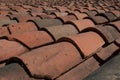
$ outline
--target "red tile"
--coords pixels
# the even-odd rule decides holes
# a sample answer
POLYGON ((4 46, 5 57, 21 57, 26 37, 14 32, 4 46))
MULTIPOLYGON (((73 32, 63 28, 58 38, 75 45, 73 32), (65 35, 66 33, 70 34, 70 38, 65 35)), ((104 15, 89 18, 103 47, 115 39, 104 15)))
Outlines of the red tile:
POLYGON ((0 62, 10 58, 11 57, 19 55, 27 51, 28 51, 25 47, 18 43, 14 41, 10 41, 6 40, 2 39, 4 40, 0 40, 0 44, 1 42, 0 47, 0 53, 1 51, 0 56, 0 62))
POLYGON ((30 32, 26 32, 22 34, 15 34, 8 36, 7 36, 9 40, 15 40, 20 42, 27 46, 27 47, 31 49, 32 48, 33 48, 47 44, 53 42, 53 40, 51 36, 46 32, 42 31, 34 31, 30 32))
POLYGON ((90 56, 91 55, 96 51, 98 51, 96 50, 103 46, 105 42, 103 41, 102 37, 99 37, 101 36, 94 32, 85 32, 87 33, 82 33, 75 36, 65 37, 60 39, 60 41, 69 41, 75 45, 78 49, 79 50, 82 57, 90 56))
POLYGON ((0 11, 0 15, 7 15, 8 13, 8 11, 0 11))
POLYGON ((0 37, 2 37, 8 35, 9 35, 9 31, 8 31, 7 27, 1 27, 0 30, 0 37))
POLYGON ((72 14, 75 16, 76 16, 77 19, 80 20, 88 16, 87 14, 78 12, 77 11, 75 12, 69 13, 72 14))
POLYGON ((1 14, 0 19, 1 20, 10 20, 10 18, 6 16, 2 16, 1 14))
POLYGON ((77 19, 74 15, 69 15, 65 16, 61 16, 56 18, 59 19, 64 23, 68 21, 74 20, 78 20, 77 19))
POLYGON ((114 22, 108 23, 111 25, 112 25, 120 31, 120 21, 119 20, 114 22))
POLYGON ((80 32, 85 29, 91 27, 95 27, 95 25, 91 20, 87 19, 82 19, 84 20, 77 20, 66 22, 73 25, 80 31, 78 32, 80 32))
POLYGON ((59 76, 63 73, 71 68, 77 64, 82 60, 80 55, 78 51, 71 43, 67 42, 63 42, 59 43, 43 47, 33 50, 29 52, 18 57, 19 58, 25 63, 23 64, 27 64, 26 66, 30 72, 33 77, 40 78, 48 78, 46 77, 53 79, 59 76))
POLYGON ((38 30, 36 25, 32 22, 22 22, 20 23, 12 24, 8 26, 9 29, 11 34, 21 33, 33 31, 37 31, 38 30))

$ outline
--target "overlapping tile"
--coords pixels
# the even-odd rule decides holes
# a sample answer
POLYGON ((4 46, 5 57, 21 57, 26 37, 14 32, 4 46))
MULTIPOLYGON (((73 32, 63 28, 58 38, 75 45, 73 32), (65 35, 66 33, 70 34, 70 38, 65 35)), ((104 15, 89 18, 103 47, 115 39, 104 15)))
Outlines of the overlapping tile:
MULTIPOLYGON (((50 0, 45 1, 39 0, 11 0, 13 1, 7 0, 1 0, 0 7, 0 48, 0 53, 1 51, 0 58, 0 79, 7 80, 42 80, 41 78, 48 80, 81 80, 83 79, 97 69, 104 70, 104 73, 106 73, 107 69, 101 66, 104 64, 115 56, 119 56, 118 53, 120 49, 120 30, 119 25, 120 11, 119 7, 120 2, 116 0, 109 1, 105 1, 101 0, 102 1, 93 0, 87 1, 79 0, 81 1, 63 0, 54 0, 50 1, 50 0), (5 63, 9 63, 6 66, 5 63), (18 74, 23 74, 19 76, 18 74)), ((98 70, 98 73, 91 77, 91 76, 85 79, 92 80, 100 79, 109 79, 104 77, 102 72, 98 70), (95 76, 99 76, 99 72, 102 77, 100 78, 95 76)), ((111 65, 106 64, 109 66, 111 65)))

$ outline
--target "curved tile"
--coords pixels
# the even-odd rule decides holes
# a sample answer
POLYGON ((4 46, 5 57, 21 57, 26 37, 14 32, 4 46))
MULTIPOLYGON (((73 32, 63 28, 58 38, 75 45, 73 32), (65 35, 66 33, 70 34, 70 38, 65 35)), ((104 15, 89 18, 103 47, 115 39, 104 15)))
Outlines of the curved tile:
POLYGON ((94 71, 99 68, 99 63, 92 57, 88 59, 77 66, 72 69, 68 72, 62 75, 58 78, 55 80, 82 80, 83 79, 87 76, 94 71))
POLYGON ((61 20, 55 19, 44 19, 40 20, 42 19, 39 19, 35 20, 28 20, 33 22, 37 25, 38 29, 40 29, 44 27, 54 26, 61 25, 63 24, 61 20))
POLYGON ((59 40, 57 41, 69 41, 75 45, 80 52, 80 53, 83 58, 91 55, 96 51, 98 51, 96 50, 103 46, 105 42, 104 41, 102 38, 101 36, 100 38, 100 35, 94 32, 85 32, 87 33, 82 33, 75 36, 71 36, 62 38, 59 40), (93 45, 94 44, 96 45, 93 45))
POLYGON ((95 27, 95 24, 91 21, 93 20, 86 19, 82 19, 84 20, 78 20, 70 21, 66 22, 66 23, 74 25, 78 30, 80 32, 85 29, 89 27, 95 27))
POLYGON ((14 63, 7 65, 4 67, 0 68, 0 79, 3 80, 19 80, 17 79, 24 80, 43 80, 41 79, 35 79, 31 77, 27 74, 26 73, 22 67, 18 64, 14 63), (7 74, 7 75, 6 76, 6 74, 7 74))
POLYGON ((28 48, 26 48, 20 44, 14 41, 10 41, 6 40, 2 39, 4 40, 0 40, 0 44, 1 42, 0 47, 0 53, 1 51, 0 56, 0 62, 10 58, 11 57, 19 55, 29 50, 26 49, 28 48))
POLYGON ((17 57, 18 58, 22 60, 22 61, 28 69, 31 75, 36 78, 49 78, 53 79, 59 76, 63 73, 65 72, 80 62, 81 62, 82 59, 78 51, 71 43, 67 42, 61 42, 56 44, 55 44, 39 48, 38 48, 27 53, 17 57))
POLYGON ((37 31, 38 30, 35 24, 31 22, 22 22, 20 23, 19 23, 8 25, 9 30, 11 34, 24 33, 24 32, 37 31))
POLYGON ((95 57, 98 61, 98 59, 102 61, 100 62, 102 62, 106 60, 117 53, 115 53, 118 49, 119 51, 119 47, 117 46, 113 43, 103 48, 99 51, 96 53, 95 57))
POLYGON ((62 37, 73 35, 74 35, 78 34, 78 30, 72 25, 68 24, 65 25, 55 26, 42 28, 42 30, 44 30, 51 34, 54 38, 56 40, 57 40, 62 37))
POLYGON ((7 36, 5 37, 8 37, 9 40, 13 40, 17 41, 21 43, 30 49, 40 46, 53 42, 55 41, 52 39, 52 38, 47 32, 43 31, 33 31, 31 32, 26 32, 22 34, 15 34, 7 36))
POLYGON ((64 23, 68 21, 74 20, 78 20, 77 19, 74 15, 68 15, 66 16, 62 16, 55 18, 58 19, 59 19, 64 23))

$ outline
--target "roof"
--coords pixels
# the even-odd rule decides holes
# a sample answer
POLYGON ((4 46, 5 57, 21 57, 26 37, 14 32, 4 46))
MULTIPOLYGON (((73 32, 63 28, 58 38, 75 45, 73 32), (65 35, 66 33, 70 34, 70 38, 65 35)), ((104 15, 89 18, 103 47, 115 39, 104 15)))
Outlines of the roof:
POLYGON ((57 1, 52 4, 50 2, 35 0, 31 0, 32 3, 28 1, 22 0, 16 1, 9 1, 5 0, 1 0, 0 7, 0 80, 107 80, 114 79, 119 79, 119 66, 120 38, 120 2, 116 0, 108 1, 100 1, 96 2, 95 0, 88 0, 87 2, 79 1, 71 1, 71 3, 64 0, 58 3, 57 1))

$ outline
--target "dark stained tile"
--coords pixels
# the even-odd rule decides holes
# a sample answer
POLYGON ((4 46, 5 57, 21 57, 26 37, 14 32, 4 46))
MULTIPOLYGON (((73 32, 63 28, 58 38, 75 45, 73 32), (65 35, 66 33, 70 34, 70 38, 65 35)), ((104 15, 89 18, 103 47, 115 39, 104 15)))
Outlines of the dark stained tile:
POLYGON ((75 35, 79 33, 78 31, 73 25, 69 24, 64 24, 66 25, 62 25, 49 27, 41 28, 46 31, 51 35, 52 35, 55 40, 57 40, 61 38, 66 36, 75 35))
POLYGON ((55 80, 81 80, 97 69, 99 68, 99 63, 92 57, 90 58, 85 61, 81 63, 80 64, 69 71, 62 75, 58 78, 55 80))
POLYGON ((119 69, 120 61, 119 63, 120 55, 117 55, 117 56, 113 58, 105 64, 102 66, 100 67, 102 68, 100 68, 94 72, 84 79, 85 80, 119 80, 120 79, 119 76, 120 71, 119 73, 120 69, 119 71, 120 67, 119 69))
POLYGON ((3 80, 44 80, 42 79, 35 79, 29 76, 20 65, 16 63, 11 63, 13 64, 10 64, 0 68, 0 79, 3 80), (6 76, 6 74, 7 74, 7 75, 6 76))
POLYGON ((9 31, 8 31, 7 27, 1 27, 0 30, 0 37, 2 37, 8 35, 9 35, 9 31))
POLYGON ((40 20, 42 19, 39 19, 35 20, 30 20, 33 22, 37 25, 38 29, 40 29, 44 27, 55 26, 64 24, 61 22, 63 21, 61 21, 57 19, 44 19, 40 20))
POLYGON ((99 58, 102 59, 103 61, 107 60, 110 57, 113 55, 117 54, 115 53, 117 50, 119 50, 119 47, 114 44, 114 43, 113 43, 107 46, 108 46, 101 49, 101 50, 96 53, 96 54, 98 57, 96 57, 98 60, 99 58), (98 57, 100 57, 98 58, 98 57))

